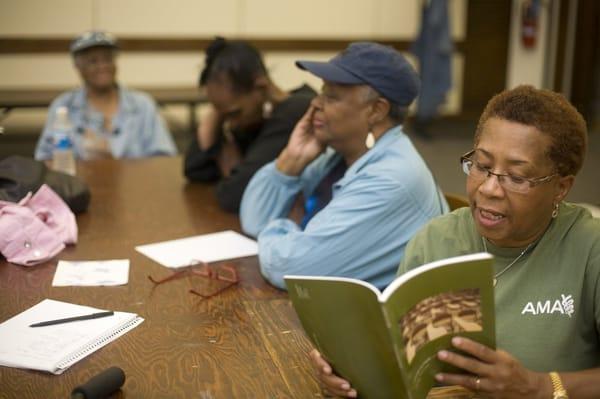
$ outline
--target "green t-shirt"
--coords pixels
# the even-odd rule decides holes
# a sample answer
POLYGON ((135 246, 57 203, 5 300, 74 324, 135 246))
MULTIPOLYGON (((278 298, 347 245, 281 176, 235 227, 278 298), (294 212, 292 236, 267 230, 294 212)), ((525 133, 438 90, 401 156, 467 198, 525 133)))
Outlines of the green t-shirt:
MULTIPOLYGON (((499 276, 495 290, 497 347, 508 351, 530 369, 542 372, 554 370, 563 371, 581 370, 600 366, 600 219, 593 219, 587 210, 571 204, 562 204, 558 215, 536 245, 503 274, 499 276)), ((434 219, 413 237, 408 245, 398 273, 401 274, 422 264, 449 257, 484 251, 482 239, 476 230, 470 208, 461 208, 449 214, 434 219)), ((496 258, 495 273, 500 272, 522 252, 523 248, 498 248, 487 241, 487 250, 496 258)))

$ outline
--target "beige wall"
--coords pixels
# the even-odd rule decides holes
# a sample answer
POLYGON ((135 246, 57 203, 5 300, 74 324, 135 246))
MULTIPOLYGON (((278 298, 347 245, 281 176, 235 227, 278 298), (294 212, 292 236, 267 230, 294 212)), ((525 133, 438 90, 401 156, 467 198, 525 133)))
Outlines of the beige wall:
MULTIPOLYGON (((220 34, 231 36, 315 38, 412 38, 418 29, 420 0, 218 0, 117 0, 0 0, 0 36, 26 37, 42 35, 52 37, 70 36, 91 28, 109 30, 118 35, 149 37, 155 36, 182 37, 197 36, 204 37, 220 34)), ((453 23, 453 35, 459 40, 465 35, 466 0, 449 0, 453 23)))
POLYGON ((541 7, 538 29, 537 42, 535 47, 531 48, 525 48, 522 43, 521 38, 521 10, 522 2, 518 0, 512 0, 511 22, 507 74, 507 88, 513 88, 520 84, 530 84, 536 87, 544 87, 544 68, 547 61, 548 43, 548 31, 549 9, 547 4, 541 7))
MULTIPOLYGON (((419 27, 421 0, 219 0, 65 0, 0 0, 0 37, 24 38, 29 37, 70 38, 87 29, 104 29, 122 37, 161 38, 193 37, 208 38, 218 34, 226 37, 317 39, 413 40, 419 27)), ((120 81, 129 86, 187 86, 194 85, 202 65, 202 54, 188 52, 121 53, 118 64, 120 81)), ((78 79, 67 52, 52 54, 0 54, 0 89, 76 86, 78 79)), ((319 89, 320 82, 306 73, 294 68, 295 59, 328 59, 334 53, 326 52, 273 52, 265 54, 265 59, 275 81, 285 88, 291 88, 305 81, 319 89)), ((460 111, 463 60, 461 54, 456 54, 453 61, 455 82, 443 112, 455 113, 460 111)), ((466 15, 466 0, 450 0, 452 35, 459 41, 465 37, 466 15)))

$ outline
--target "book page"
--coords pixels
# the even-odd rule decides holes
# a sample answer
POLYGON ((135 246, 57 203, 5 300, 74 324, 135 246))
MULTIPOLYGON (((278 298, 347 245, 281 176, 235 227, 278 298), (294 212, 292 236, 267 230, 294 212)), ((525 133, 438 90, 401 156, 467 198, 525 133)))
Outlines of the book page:
POLYGON ((6 321, 0 324, 0 365, 21 368, 41 370, 58 374, 81 358, 113 340, 121 334, 123 327, 139 319, 136 314, 123 312, 115 312, 113 316, 33 328, 28 325, 39 322, 89 314, 102 311, 101 309, 46 299, 36 305, 6 321), (103 342, 97 342, 101 337, 103 342))
POLYGON ((353 387, 357 389, 361 396, 367 398, 405 398, 405 389, 395 357, 389 334, 378 299, 378 289, 361 281, 348 278, 285 276, 286 283, 292 302, 307 335, 325 359, 329 361, 336 373, 352 382, 353 387))
POLYGON ((231 230, 221 232, 144 245, 135 247, 136 250, 141 253, 164 266, 171 268, 179 268, 193 265, 202 262, 206 263, 229 259, 239 258, 258 254, 258 245, 255 241, 231 230))
POLYGON ((423 398, 435 383, 433 376, 438 372, 449 372, 456 371, 437 359, 437 351, 451 348, 451 338, 458 335, 473 339, 491 347, 495 347, 495 326, 494 293, 492 282, 493 268, 493 257, 488 254, 476 254, 447 259, 422 266, 413 270, 398 279, 402 284, 395 281, 384 291, 388 299, 382 306, 390 327, 390 332, 398 363, 401 367, 406 378, 406 384, 410 389, 409 398, 423 398))

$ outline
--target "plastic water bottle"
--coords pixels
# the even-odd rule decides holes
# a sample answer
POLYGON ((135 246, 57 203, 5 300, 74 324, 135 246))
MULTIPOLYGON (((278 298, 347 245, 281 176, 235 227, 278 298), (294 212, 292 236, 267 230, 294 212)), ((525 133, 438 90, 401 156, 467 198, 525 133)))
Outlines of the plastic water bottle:
POLYGON ((56 116, 53 127, 53 148, 52 169, 64 173, 71 175, 76 175, 76 166, 71 135, 73 131, 71 122, 70 121, 67 107, 59 107, 56 111, 56 116))

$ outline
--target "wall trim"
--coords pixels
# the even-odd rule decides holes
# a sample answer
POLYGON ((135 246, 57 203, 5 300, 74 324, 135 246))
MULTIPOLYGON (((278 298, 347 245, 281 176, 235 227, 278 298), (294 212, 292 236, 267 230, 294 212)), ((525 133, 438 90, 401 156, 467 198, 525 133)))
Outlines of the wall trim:
MULTIPOLYGON (((129 52, 199 52, 204 50, 213 38, 134 38, 125 36, 118 39, 121 50, 129 52)), ((254 44, 260 51, 278 52, 301 51, 339 51, 357 39, 302 39, 298 38, 282 39, 248 38, 242 38, 254 44)), ((0 54, 56 53, 67 52, 72 39, 68 38, 18 38, 0 37, 0 54)), ((375 38, 367 39, 362 40, 370 40, 391 46, 401 51, 408 51, 412 42, 408 40, 395 40, 387 39, 383 40, 375 38)), ((455 41, 455 51, 464 52, 464 41, 455 41)))

